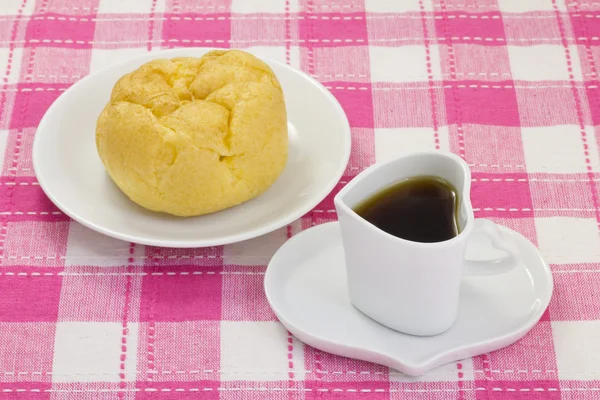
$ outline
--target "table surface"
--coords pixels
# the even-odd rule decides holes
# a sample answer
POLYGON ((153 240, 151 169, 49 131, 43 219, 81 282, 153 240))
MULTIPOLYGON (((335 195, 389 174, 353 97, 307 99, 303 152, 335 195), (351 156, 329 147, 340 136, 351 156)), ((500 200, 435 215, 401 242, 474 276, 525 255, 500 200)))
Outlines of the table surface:
POLYGON ((599 125, 600 3, 594 1, 534 0, 439 1, 329 0, 2 0, 0 7, 0 153, 3 157, 0 191, 0 398, 188 398, 203 394, 208 398, 247 398, 295 399, 321 397, 373 399, 402 398, 436 399, 541 398, 591 399, 600 397, 600 192, 599 125), (304 217, 285 228, 247 242, 218 247, 184 250, 147 247, 118 241, 88 230, 58 211, 41 191, 32 169, 31 146, 38 122, 50 104, 71 84, 106 65, 146 51, 181 46, 244 47, 307 72, 330 89, 344 107, 352 127, 353 149, 347 170, 333 194, 366 166, 410 150, 447 149, 463 157, 473 170, 472 197, 476 217, 486 217, 518 231, 535 243, 551 266, 555 283, 554 298, 539 324, 521 341, 502 350, 443 366, 418 379, 410 379, 385 367, 326 354, 302 344, 279 324, 267 304, 262 286, 266 264, 276 249, 292 235, 311 226, 336 219, 331 195, 304 217))

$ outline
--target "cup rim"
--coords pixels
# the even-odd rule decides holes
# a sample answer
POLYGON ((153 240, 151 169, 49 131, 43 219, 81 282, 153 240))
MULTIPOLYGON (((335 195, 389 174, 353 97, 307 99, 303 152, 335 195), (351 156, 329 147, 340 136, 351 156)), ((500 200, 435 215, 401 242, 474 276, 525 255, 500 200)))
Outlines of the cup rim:
POLYGON ((457 242, 465 239, 473 228, 474 220, 474 214, 470 198, 471 180, 471 172, 467 163, 459 156, 451 152, 439 150, 432 151, 423 151, 406 153, 384 162, 375 163, 363 170, 345 185, 334 197, 334 204, 338 212, 338 220, 340 211, 343 211, 349 216, 355 220, 366 224, 370 229, 374 229, 379 233, 384 235, 390 239, 406 244, 410 244, 416 246, 429 248, 450 246, 457 242), (466 222, 464 228, 455 236, 447 240, 436 242, 418 242, 405 239, 395 236, 366 221, 361 217, 349 206, 345 203, 342 199, 357 183, 378 170, 384 168, 402 159, 422 157, 432 157, 430 156, 447 158, 459 165, 463 172, 463 178, 465 182, 461 195, 462 202, 466 208, 466 222))

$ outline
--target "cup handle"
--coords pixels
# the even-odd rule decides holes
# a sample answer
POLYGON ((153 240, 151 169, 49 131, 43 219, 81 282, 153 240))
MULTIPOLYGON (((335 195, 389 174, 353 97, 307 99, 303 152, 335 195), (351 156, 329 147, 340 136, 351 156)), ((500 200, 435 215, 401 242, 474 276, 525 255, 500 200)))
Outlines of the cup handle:
POLYGON ((482 234, 489 237, 492 241, 493 248, 505 251, 507 255, 501 258, 492 260, 464 260, 464 275, 490 275, 503 273, 509 271, 518 265, 518 249, 515 243, 503 233, 495 223, 490 220, 481 218, 482 219, 475 219, 472 235, 482 234))

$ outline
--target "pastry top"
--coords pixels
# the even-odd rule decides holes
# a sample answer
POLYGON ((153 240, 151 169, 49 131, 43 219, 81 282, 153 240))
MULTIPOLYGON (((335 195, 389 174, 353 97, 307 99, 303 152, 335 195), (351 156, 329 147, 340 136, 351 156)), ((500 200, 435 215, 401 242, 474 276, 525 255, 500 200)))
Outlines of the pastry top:
POLYGON ((97 119, 96 142, 99 155, 110 176, 116 184, 131 200, 148 209, 183 216, 201 215, 234 206, 258 196, 274 183, 285 167, 288 151, 287 119, 283 93, 278 80, 269 66, 249 53, 237 50, 210 51, 201 58, 181 58, 153 60, 121 78, 114 86, 110 100, 97 119))

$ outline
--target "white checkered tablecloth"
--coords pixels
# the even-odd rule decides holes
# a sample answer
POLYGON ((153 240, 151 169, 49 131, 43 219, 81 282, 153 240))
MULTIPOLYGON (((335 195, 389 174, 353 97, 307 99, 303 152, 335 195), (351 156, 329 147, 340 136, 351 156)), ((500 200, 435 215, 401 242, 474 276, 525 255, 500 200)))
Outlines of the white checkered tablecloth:
POLYGON ((25 399, 242 398, 297 399, 327 398, 388 399, 600 399, 600 159, 598 155, 600 116, 598 77, 600 58, 600 3, 590 1, 526 0, 410 0, 404 1, 356 0, 0 0, 0 153, 2 169, 0 180, 0 397, 25 399), (185 46, 199 46, 248 49, 305 71, 323 83, 339 99, 352 125, 353 147, 349 165, 337 188, 317 207, 292 225, 251 241, 218 247, 178 250, 130 244, 102 236, 70 220, 47 199, 37 182, 31 165, 31 146, 37 125, 50 104, 75 81, 111 63, 153 50, 185 46), (381 366, 333 356, 303 345, 280 325, 267 304, 262 286, 265 267, 275 250, 291 236, 311 226, 336 219, 332 195, 366 166, 410 150, 447 149, 463 157, 473 169, 472 200, 476 217, 486 217, 520 232, 538 246, 553 271, 555 286, 553 301, 541 321, 524 339, 505 349, 441 367, 416 380, 381 366))

